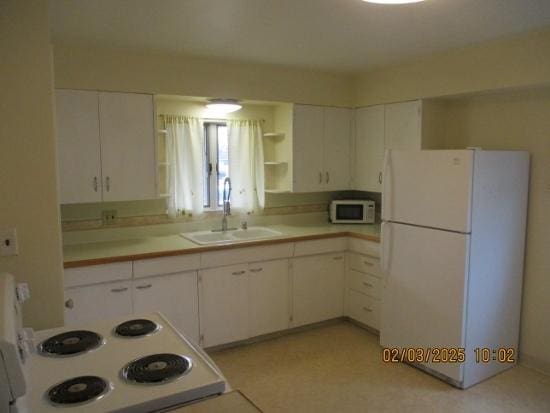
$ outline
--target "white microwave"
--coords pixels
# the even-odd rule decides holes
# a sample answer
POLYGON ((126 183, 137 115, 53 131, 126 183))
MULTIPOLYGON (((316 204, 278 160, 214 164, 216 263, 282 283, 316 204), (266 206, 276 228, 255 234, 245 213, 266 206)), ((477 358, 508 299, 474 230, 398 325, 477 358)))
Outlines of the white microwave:
POLYGON ((375 222, 375 202, 370 200, 335 200, 331 202, 329 210, 329 217, 331 222, 339 224, 344 223, 363 224, 375 222))

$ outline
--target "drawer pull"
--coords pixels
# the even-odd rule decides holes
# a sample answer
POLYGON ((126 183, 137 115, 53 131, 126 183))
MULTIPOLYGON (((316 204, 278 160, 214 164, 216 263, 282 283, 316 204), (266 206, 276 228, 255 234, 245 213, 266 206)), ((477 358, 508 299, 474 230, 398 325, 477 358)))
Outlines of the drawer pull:
POLYGON ((123 287, 121 288, 117 288, 111 289, 111 292, 115 293, 119 293, 127 291, 128 289, 127 287, 123 287))
POLYGON ((363 285, 369 288, 372 288, 373 286, 373 284, 367 282, 363 282, 363 285))
POLYGON ((338 257, 333 257, 333 260, 342 260, 343 258, 343 256, 336 256, 338 257))
POLYGON ((362 307, 362 309, 366 312, 371 313, 373 310, 367 307, 362 307))
POLYGON ((363 261, 364 264, 368 266, 373 266, 374 264, 368 261, 363 261))
POLYGON ((74 303, 73 299, 69 299, 65 301, 65 307, 69 309, 75 308, 74 307, 74 303))
POLYGON ((240 271, 238 271, 232 272, 232 275, 236 275, 236 276, 244 274, 247 271, 242 270, 240 271))
POLYGON ((141 289, 139 290, 147 289, 152 287, 152 284, 144 284, 146 285, 142 285, 136 286, 136 289, 141 289))
POLYGON ((253 269, 250 269, 250 271, 255 273, 258 272, 260 272, 264 269, 262 268, 257 268, 253 269))

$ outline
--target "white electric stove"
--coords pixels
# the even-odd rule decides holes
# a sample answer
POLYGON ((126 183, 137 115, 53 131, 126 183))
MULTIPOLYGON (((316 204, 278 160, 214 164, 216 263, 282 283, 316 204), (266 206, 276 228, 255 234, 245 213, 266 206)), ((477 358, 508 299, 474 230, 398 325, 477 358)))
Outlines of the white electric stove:
POLYGON ((81 413, 128 412, 137 413, 158 411, 171 407, 179 406, 222 393, 229 388, 221 372, 203 350, 182 335, 159 313, 150 314, 140 317, 129 317, 107 320, 82 326, 47 330, 34 333, 30 330, 21 328, 20 320, 21 304, 27 294, 24 287, 16 287, 12 276, 0 273, 0 412, 23 413, 62 413, 77 412, 81 413))

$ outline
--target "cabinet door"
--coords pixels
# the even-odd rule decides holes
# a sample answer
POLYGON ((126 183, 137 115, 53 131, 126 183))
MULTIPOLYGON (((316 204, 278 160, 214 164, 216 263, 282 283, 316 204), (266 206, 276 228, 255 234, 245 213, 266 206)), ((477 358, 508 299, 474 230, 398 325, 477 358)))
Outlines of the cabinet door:
POLYGON ((294 105, 293 122, 293 192, 309 192, 322 191, 324 187, 324 170, 323 159, 324 153, 323 149, 324 109, 318 106, 294 105))
POLYGON ((344 253, 337 253, 296 258, 292 260, 293 306, 293 323, 294 327, 338 317, 343 316, 344 276, 344 253))
POLYGON ((134 312, 137 314, 145 314, 156 311, 160 311, 181 333, 198 343, 199 339, 198 312, 198 301, 197 272, 186 272, 160 276, 143 278, 133 282, 133 298, 134 312))
POLYGON ((289 325, 289 311, 288 260, 284 259, 274 261, 254 263, 249 265, 249 326, 250 336, 256 336, 282 330, 287 329, 289 325))
POLYGON ((99 97, 101 152, 103 179, 103 201, 115 201, 152 199, 156 197, 156 152, 155 144, 153 100, 151 95, 127 93, 114 93, 100 92, 99 97))
POLYGON ((421 150, 421 120, 422 116, 421 109, 421 100, 414 101, 402 102, 385 105, 385 149, 417 150, 421 150))
POLYGON ((101 188, 101 171, 98 102, 98 93, 91 91, 65 90, 56 90, 56 118, 57 140, 58 168, 60 191, 60 204, 92 202, 98 202, 102 201, 101 188))
POLYGON ((350 189, 350 139, 351 109, 343 108, 326 107, 324 110, 324 167, 325 191, 329 191, 350 189))
POLYGON ((248 325, 248 268, 245 264, 228 266, 199 271, 200 307, 200 322, 203 347, 208 347, 249 338, 248 325))
POLYGON ((357 109, 356 114, 355 156, 354 163, 354 189, 358 190, 376 192, 381 192, 382 188, 382 170, 384 154, 384 105, 379 105, 357 109))
POLYGON ((69 326, 84 323, 91 322, 114 317, 132 315, 131 281, 126 281, 85 286, 65 289, 65 324, 69 326))

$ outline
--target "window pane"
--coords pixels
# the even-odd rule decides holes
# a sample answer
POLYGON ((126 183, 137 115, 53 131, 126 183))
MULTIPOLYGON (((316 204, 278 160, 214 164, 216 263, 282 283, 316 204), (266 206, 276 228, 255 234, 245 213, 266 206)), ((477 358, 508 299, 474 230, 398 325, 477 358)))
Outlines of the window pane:
POLYGON ((210 207, 210 181, 209 177, 210 159, 209 143, 210 137, 208 132, 209 130, 208 126, 205 125, 204 132, 205 133, 203 157, 204 172, 203 187, 203 207, 210 207))
POLYGON ((218 206, 222 206, 223 196, 223 187, 224 179, 228 176, 229 172, 229 153, 228 142, 227 127, 219 124, 217 128, 218 146, 218 206))

